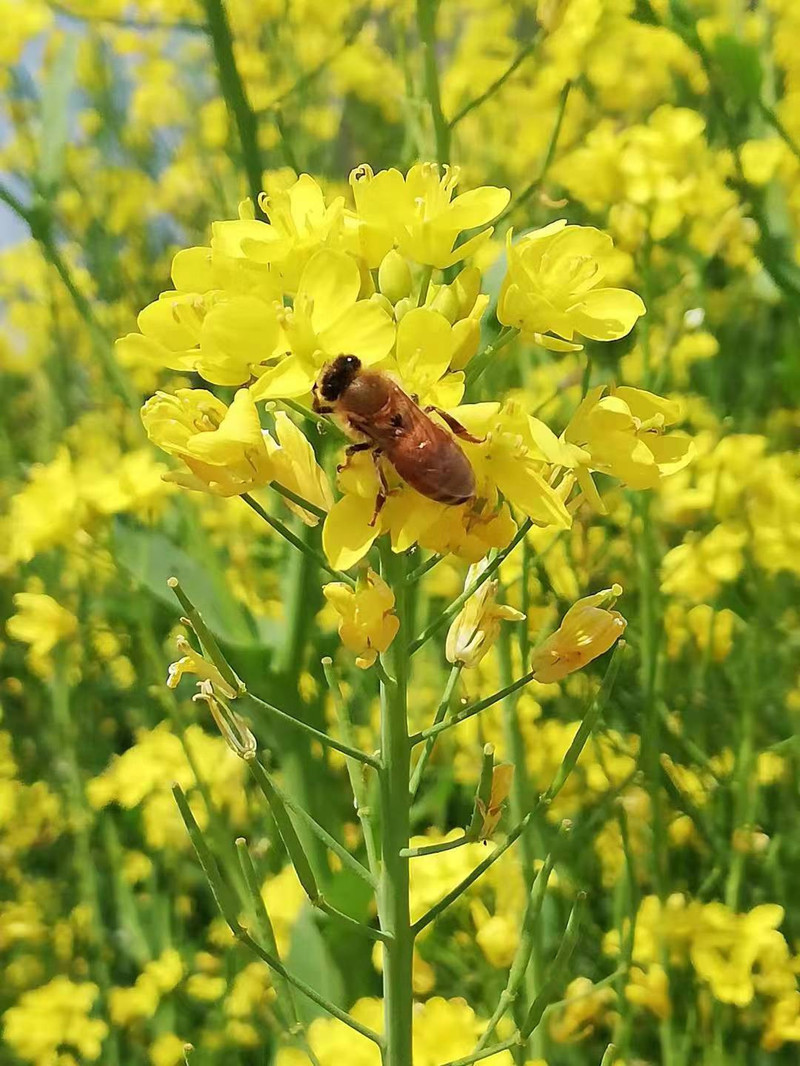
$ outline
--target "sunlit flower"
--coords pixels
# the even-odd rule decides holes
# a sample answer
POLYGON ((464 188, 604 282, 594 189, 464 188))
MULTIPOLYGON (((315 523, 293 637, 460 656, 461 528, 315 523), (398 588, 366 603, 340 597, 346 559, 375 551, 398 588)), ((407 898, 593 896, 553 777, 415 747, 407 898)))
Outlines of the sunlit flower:
POLYGON ((628 334, 638 318, 646 312, 640 296, 628 290, 602 286, 606 271, 605 263, 613 249, 612 238, 593 227, 571 226, 563 219, 525 235, 514 244, 511 229, 507 235, 508 270, 498 300, 497 317, 502 324, 520 329, 524 335, 555 351, 573 350, 582 346, 572 343, 575 334, 594 340, 615 340, 628 334))
POLYGON ((240 388, 229 407, 206 390, 181 389, 173 396, 158 391, 142 408, 142 419, 149 438, 166 452, 181 458, 188 468, 188 472, 180 471, 172 472, 167 476, 185 487, 224 496, 238 495, 268 483, 272 479, 273 473, 258 415, 250 391, 240 388))
POLYGON ((386 651, 394 639, 399 629, 399 621, 392 612, 395 604, 394 593, 380 576, 370 569, 358 579, 356 590, 340 582, 329 583, 323 587, 324 596, 340 616, 338 630, 343 643, 348 649, 356 653, 356 665, 363 670, 374 664, 379 654, 386 651))
MULTIPOLYGON (((329 511, 333 503, 333 496, 327 475, 317 462, 313 448, 301 431, 284 412, 276 411, 274 416, 277 444, 268 433, 263 436, 272 470, 273 480, 323 510, 329 511)), ((312 513, 286 499, 287 505, 308 525, 316 525, 319 519, 312 513)))
POLYGON ((661 479, 682 469, 691 461, 694 453, 691 439, 686 434, 664 433, 665 427, 679 421, 680 407, 676 401, 667 400, 645 391, 624 386, 611 389, 605 396, 606 386, 598 386, 589 390, 564 431, 563 440, 569 446, 562 460, 574 469, 581 488, 590 504, 602 514, 605 509, 592 480, 590 472, 596 471, 608 474, 635 489, 653 488, 661 479))
POLYGON ((623 592, 618 584, 609 589, 581 599, 567 611, 558 629, 532 652, 532 663, 535 679, 542 683, 558 681, 587 664, 610 649, 622 635, 626 626, 626 621, 619 612, 609 609, 623 592))
POLYGON ((656 1017, 663 1020, 669 1017, 671 1013, 671 1004, 669 992, 669 978, 661 965, 654 963, 645 970, 639 967, 632 967, 630 971, 630 981, 625 990, 625 994, 628 1001, 636 1006, 644 1007, 651 1011, 656 1017))
POLYGON ((262 374, 252 388, 254 399, 296 397, 310 392, 324 364, 342 353, 356 355, 364 366, 369 366, 383 359, 391 351, 395 332, 393 320, 378 300, 359 299, 362 281, 356 260, 343 252, 323 248, 310 258, 302 272, 292 307, 282 309, 278 314, 289 352, 262 374))
POLYGON ((57 976, 48 983, 23 993, 17 1003, 8 1009, 3 1016, 3 1039, 18 1057, 32 1063, 56 1062, 63 1053, 74 1052, 81 1061, 94 1062, 100 1058, 103 1043, 108 1033, 108 1027, 103 1020, 91 1016, 93 1005, 99 993, 98 986, 88 982, 75 983, 65 976, 57 976))
POLYGON ((415 262, 443 269, 471 255, 490 236, 491 230, 478 234, 454 249, 456 239, 462 231, 484 226, 497 217, 509 202, 510 194, 506 188, 481 187, 452 198, 460 176, 459 169, 445 166, 442 174, 436 164, 426 163, 413 166, 405 177, 398 170, 390 169, 375 174, 366 163, 351 172, 350 179, 356 206, 360 252, 371 267, 377 267, 392 247, 415 262))
MULTIPOLYGON (((512 607, 497 603, 496 598, 499 582, 495 579, 488 579, 468 599, 448 630, 445 652, 447 660, 452 663, 460 663, 469 668, 475 668, 490 650, 499 636, 501 620, 524 621, 525 615, 512 607)), ((480 562, 469 567, 464 586, 466 591, 487 568, 489 561, 486 557, 480 562)))

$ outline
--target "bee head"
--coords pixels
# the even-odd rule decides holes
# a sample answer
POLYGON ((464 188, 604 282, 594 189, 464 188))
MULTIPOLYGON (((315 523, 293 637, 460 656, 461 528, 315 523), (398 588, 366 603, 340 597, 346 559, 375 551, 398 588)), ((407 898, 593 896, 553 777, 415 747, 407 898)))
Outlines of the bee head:
POLYGON ((355 355, 340 355, 327 365, 324 369, 318 387, 323 399, 328 402, 335 402, 352 383, 357 375, 361 368, 361 362, 355 355))

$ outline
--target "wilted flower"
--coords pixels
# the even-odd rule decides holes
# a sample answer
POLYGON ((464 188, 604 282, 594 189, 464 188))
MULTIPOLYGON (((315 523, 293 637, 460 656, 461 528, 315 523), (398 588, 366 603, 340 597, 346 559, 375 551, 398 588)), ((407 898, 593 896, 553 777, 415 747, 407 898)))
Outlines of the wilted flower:
POLYGON ((340 582, 329 583, 323 587, 324 596, 340 615, 338 631, 344 645, 356 654, 356 665, 363 670, 374 664, 379 654, 386 651, 399 631, 399 621, 392 612, 395 602, 394 593, 380 576, 370 569, 360 576, 355 590, 340 582))
POLYGON ((610 236, 592 227, 570 226, 562 219, 525 235, 513 244, 511 229, 507 235, 508 270, 498 298, 497 317, 502 324, 520 329, 522 333, 544 347, 560 352, 579 349, 582 345, 572 343, 575 333, 594 340, 615 340, 629 333, 637 319, 646 312, 640 296, 628 290, 601 286, 607 269, 605 263, 613 251, 613 242, 610 236))
MULTIPOLYGON (((469 668, 475 668, 498 639, 501 620, 522 621, 526 616, 513 607, 497 603, 496 598, 499 583, 495 578, 485 581, 466 602, 448 630, 445 651, 447 660, 452 663, 460 663, 469 668)), ((479 578, 489 564, 488 557, 469 567, 464 585, 465 591, 479 578)))
POLYGON ((510 793, 515 769, 513 764, 505 763, 494 766, 492 774, 490 795, 488 803, 484 804, 480 798, 476 801, 483 820, 482 824, 479 828, 477 839, 483 841, 491 839, 498 825, 502 815, 503 807, 510 793))
MULTIPOLYGON (((278 411, 274 415, 277 444, 268 433, 263 436, 272 469, 273 481, 327 512, 333 504, 333 496, 327 475, 317 462, 313 448, 302 432, 284 412, 278 411)), ((319 519, 312 513, 286 499, 286 505, 308 525, 316 525, 319 519)))
POLYGON ((531 664, 535 679, 542 683, 554 682, 581 668, 610 649, 626 629, 626 621, 618 611, 608 609, 622 593, 622 589, 618 584, 576 602, 567 612, 557 630, 533 651, 531 664))
POLYGON ((175 689, 185 674, 196 675, 201 681, 208 680, 227 698, 235 699, 239 694, 224 678, 216 666, 204 658, 202 654, 194 650, 185 637, 179 635, 176 640, 178 650, 181 655, 180 659, 169 665, 166 685, 171 689, 175 689))

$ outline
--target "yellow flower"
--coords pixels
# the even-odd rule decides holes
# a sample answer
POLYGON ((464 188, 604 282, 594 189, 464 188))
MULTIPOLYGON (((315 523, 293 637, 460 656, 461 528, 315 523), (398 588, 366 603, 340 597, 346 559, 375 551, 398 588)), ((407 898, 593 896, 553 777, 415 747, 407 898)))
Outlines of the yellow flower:
POLYGON ((385 652, 391 644, 399 629, 399 621, 392 612, 395 602, 394 593, 380 576, 370 569, 365 574, 360 576, 355 591, 343 583, 333 582, 323 587, 324 596, 340 615, 339 634, 346 648, 356 653, 356 665, 363 670, 374 664, 379 654, 385 652))
POLYGON ((163 1032, 154 1040, 149 1049, 149 1059, 152 1066, 182 1066, 186 1060, 185 1051, 187 1043, 172 1032, 163 1032))
POLYGON ((513 244, 511 230, 506 234, 508 270, 498 298, 497 317, 502 324, 516 328, 540 345, 555 351, 578 350, 582 345, 572 343, 575 334, 599 341, 615 340, 628 334, 639 317, 646 312, 640 296, 628 290, 602 286, 608 260, 613 250, 612 238, 592 227, 571 226, 564 220, 558 220, 541 229, 529 233, 513 244))
POLYGON ((761 904, 745 914, 736 914, 721 903, 710 903, 703 906, 701 926, 691 946, 691 961, 699 977, 708 982, 715 998, 722 1002, 744 1007, 751 1002, 755 993, 753 972, 760 955, 783 937, 777 930, 784 917, 783 908, 776 904, 761 904))
MULTIPOLYGON (((285 412, 278 411, 274 414, 277 443, 266 433, 264 439, 272 470, 272 480, 326 511, 333 505, 333 497, 328 477, 317 462, 314 451, 307 439, 285 412)), ((305 524, 312 526, 317 525, 318 519, 315 515, 287 500, 286 505, 298 515, 305 524)))
POLYGON ((592 981, 584 977, 577 977, 567 985, 564 1004, 550 1022, 549 1031, 552 1038, 558 1043, 573 1043, 582 1040, 607 1021, 610 1006, 616 999, 616 992, 609 987, 596 989, 592 981))
POLYGON ((661 965, 654 963, 645 970, 639 967, 632 967, 630 973, 630 982, 625 989, 625 995, 629 1002, 635 1005, 647 1008, 657 1017, 663 1020, 669 1017, 671 1013, 671 1003, 669 995, 669 981, 666 973, 661 965))
POLYGON ((622 593, 622 589, 618 584, 609 589, 579 600, 567 612, 557 630, 533 651, 531 663, 535 679, 542 683, 554 682, 581 668, 610 649, 626 629, 626 621, 618 611, 608 609, 622 593))
POLYGON ((289 352, 280 358, 276 365, 266 370, 252 388, 254 399, 302 396, 311 390, 323 365, 341 353, 356 355, 364 366, 374 365, 389 354, 394 342, 395 329, 393 320, 378 300, 359 299, 362 282, 357 262, 344 252, 323 248, 310 258, 300 277, 292 308, 283 308, 279 316, 289 352))
POLYGON ((508 189, 481 187, 452 198, 460 176, 460 169, 444 166, 442 175, 437 164, 425 163, 412 166, 405 178, 398 170, 390 169, 375 174, 366 163, 351 171, 350 180, 355 200, 360 252, 371 268, 378 267, 391 248, 396 247, 402 255, 418 263, 443 269, 470 256, 492 233, 488 229, 455 248, 455 242, 461 231, 484 226, 502 212, 511 197, 508 189))
POLYGON ((24 992, 16 1004, 9 1008, 3 1016, 3 1038, 18 1057, 37 1064, 57 1062, 60 1054, 74 1052, 82 1062, 100 1059, 103 1042, 108 1033, 108 1027, 102 1020, 89 1016, 99 992, 98 986, 88 982, 74 983, 66 976, 58 976, 43 986, 24 992))
POLYGON ((773 1003, 769 1009, 767 1016, 767 1020, 761 1041, 762 1047, 768 1051, 774 1051, 779 1049, 787 1042, 800 1043, 800 991, 795 990, 790 992, 773 1003))
POLYGON ((30 652, 34 659, 45 660, 58 643, 72 636, 77 632, 78 620, 70 611, 58 604, 56 600, 45 594, 21 592, 14 595, 14 605, 18 613, 10 617, 5 625, 9 637, 27 643, 30 647, 30 652))
POLYGON ((612 389, 605 396, 606 386, 599 386, 589 390, 564 431, 563 440, 568 446, 563 461, 575 470, 581 488, 590 504, 602 514, 605 510, 590 475, 591 469, 610 475, 635 489, 649 489, 657 485, 660 479, 684 468, 693 459, 694 451, 691 439, 683 434, 664 434, 664 427, 679 421, 680 407, 676 401, 667 400, 645 391, 625 386, 612 389))
POLYGON ((215 223, 212 228, 212 249, 214 254, 263 265, 290 295, 296 292, 303 269, 310 258, 324 245, 328 247, 338 246, 343 238, 344 215, 344 197, 338 196, 326 207, 323 193, 315 179, 307 174, 303 174, 286 189, 276 189, 268 196, 262 196, 261 203, 270 220, 266 223, 250 218, 215 223))
MULTIPOLYGON (((526 616, 512 607, 496 603, 496 596, 499 582, 495 579, 489 579, 468 599, 449 628, 446 641, 446 658, 451 663, 461 663, 468 668, 475 668, 489 651, 499 637, 501 620, 522 621, 526 616)), ((471 586, 485 570, 489 562, 487 557, 472 566, 468 570, 464 585, 465 590, 471 586)))
POLYGON ((117 341, 117 350, 122 360, 134 366, 142 364, 182 371, 196 371, 207 381, 217 385, 233 386, 245 383, 259 366, 272 357, 279 337, 277 308, 274 299, 266 300, 251 294, 220 290, 212 290, 205 294, 168 291, 141 311, 136 322, 141 333, 128 335, 117 341))
POLYGON ((229 407, 206 390, 180 389, 174 396, 159 392, 149 399, 142 408, 142 419, 149 439, 169 454, 180 457, 188 468, 188 472, 171 472, 167 477, 187 488, 223 496, 239 495, 266 484, 272 479, 273 473, 258 415, 250 390, 240 388, 229 407))

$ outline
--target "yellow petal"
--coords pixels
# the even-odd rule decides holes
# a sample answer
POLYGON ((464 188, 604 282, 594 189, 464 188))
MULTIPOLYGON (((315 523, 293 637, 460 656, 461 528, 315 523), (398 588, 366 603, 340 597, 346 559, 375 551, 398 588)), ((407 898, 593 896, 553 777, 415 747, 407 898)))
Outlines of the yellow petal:
POLYGON ((378 523, 369 526, 375 507, 375 500, 363 497, 346 495, 335 503, 325 520, 322 537, 323 548, 330 564, 338 569, 347 569, 363 558, 381 531, 378 523))
POLYGON ((257 401, 273 398, 292 398, 305 395, 312 389, 316 379, 316 371, 295 355, 283 357, 278 364, 261 375, 251 388, 253 399, 257 401))
POLYGON ((504 210, 510 200, 510 190, 503 188, 486 186, 469 191, 456 197, 445 211, 441 220, 447 227, 459 230, 472 228, 483 225, 491 221, 504 210))
POLYGON ((414 308, 403 317, 397 329, 396 358, 399 370, 407 389, 412 392, 425 393, 447 370, 454 344, 450 323, 438 312, 424 308, 414 308))
POLYGON ((628 334, 638 318, 646 312, 645 305, 638 295, 628 290, 619 288, 605 288, 593 290, 584 294, 576 307, 570 309, 568 313, 571 322, 579 333, 591 339, 604 341, 620 339, 628 334))
POLYGON ((325 351, 334 354, 346 353, 356 355, 364 365, 371 365, 385 358, 391 350, 394 341, 395 331, 394 322, 384 309, 376 303, 365 300, 349 306, 333 325, 320 334, 319 341, 325 351))
POLYGON ((358 267, 354 259, 344 253, 328 249, 322 249, 311 257, 303 270, 298 287, 298 302, 305 296, 313 301, 312 322, 315 333, 321 333, 338 320, 344 311, 354 305, 357 299, 361 283, 358 267))

